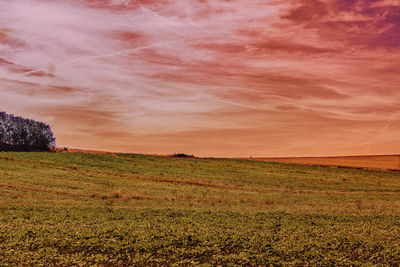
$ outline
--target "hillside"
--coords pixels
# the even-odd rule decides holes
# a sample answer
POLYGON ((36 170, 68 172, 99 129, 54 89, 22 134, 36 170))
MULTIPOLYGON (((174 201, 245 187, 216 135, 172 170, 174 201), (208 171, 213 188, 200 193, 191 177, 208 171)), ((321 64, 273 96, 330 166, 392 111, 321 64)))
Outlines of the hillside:
POLYGON ((400 171, 400 155, 366 155, 364 156, 343 156, 321 157, 289 157, 267 158, 251 158, 251 160, 271 162, 291 163, 298 164, 316 165, 323 166, 331 166, 344 167, 359 168, 381 170, 393 170, 400 171))
POLYGON ((374 263, 400 265, 400 253, 400 173, 344 168, 336 168, 231 159, 194 159, 148 156, 128 154, 46 153, 0 152, 0 265, 21 264, 69 265, 74 264, 154 265, 231 264, 239 265, 292 264, 357 264, 374 263))

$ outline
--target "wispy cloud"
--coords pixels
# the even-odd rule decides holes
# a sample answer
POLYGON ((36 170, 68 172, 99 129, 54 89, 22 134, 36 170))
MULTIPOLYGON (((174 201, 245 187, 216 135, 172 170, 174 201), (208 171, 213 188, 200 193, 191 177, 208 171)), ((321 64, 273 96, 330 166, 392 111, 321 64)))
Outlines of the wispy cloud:
POLYGON ((55 130, 59 145, 127 151, 164 153, 182 151, 205 155, 277 155, 371 153, 393 153, 400 148, 396 139, 399 129, 397 112, 400 105, 400 77, 399 73, 400 45, 400 7, 397 1, 345 0, 235 1, 210 0, 206 1, 166 0, 92 0, 78 1, 22 0, 16 1, 0 0, 0 107, 14 113, 48 121, 55 130))

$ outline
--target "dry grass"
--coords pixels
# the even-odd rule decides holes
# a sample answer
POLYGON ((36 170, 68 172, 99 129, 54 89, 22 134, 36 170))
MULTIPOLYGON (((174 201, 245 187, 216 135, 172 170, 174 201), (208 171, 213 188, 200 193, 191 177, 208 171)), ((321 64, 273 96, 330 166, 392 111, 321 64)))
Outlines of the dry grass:
POLYGON ((1 200, 21 204, 46 202, 46 205, 59 205, 58 201, 63 203, 67 201, 76 205, 101 205, 103 201, 115 206, 128 207, 146 207, 161 206, 175 208, 185 207, 226 209, 240 211, 256 210, 260 211, 281 210, 299 213, 370 214, 380 212, 387 214, 400 214, 400 208, 397 200, 400 190, 400 184, 397 172, 370 172, 362 170, 342 168, 325 168, 309 166, 280 164, 242 160, 212 159, 178 159, 166 157, 139 156, 120 154, 115 155, 105 154, 59 153, 30 154, 4 153, 0 155, 0 164, 4 167, 0 174, 0 187, 6 194, 1 200), (26 194, 22 199, 18 194, 26 194), (356 199, 361 203, 356 205, 356 199))
POLYGON ((400 171, 400 155, 373 155, 371 156, 348 156, 326 157, 292 157, 270 158, 251 158, 251 160, 270 162, 290 163, 323 166, 349 167, 354 168, 372 169, 387 170, 391 170, 400 171))

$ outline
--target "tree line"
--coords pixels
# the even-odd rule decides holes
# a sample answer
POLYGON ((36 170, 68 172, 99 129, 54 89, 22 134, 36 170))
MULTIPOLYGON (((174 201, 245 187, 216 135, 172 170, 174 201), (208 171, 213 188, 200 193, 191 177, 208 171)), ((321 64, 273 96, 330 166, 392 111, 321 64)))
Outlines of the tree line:
POLYGON ((51 130, 51 127, 45 123, 12 115, 5 112, 0 112, 0 151, 46 151, 55 145, 55 139, 51 130))

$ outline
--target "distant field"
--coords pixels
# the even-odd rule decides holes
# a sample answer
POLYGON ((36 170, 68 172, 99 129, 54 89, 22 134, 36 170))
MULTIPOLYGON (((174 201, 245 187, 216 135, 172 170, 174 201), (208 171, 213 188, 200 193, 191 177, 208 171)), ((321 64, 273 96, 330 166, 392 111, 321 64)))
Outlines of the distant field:
POLYGON ((291 163, 298 164, 304 164, 326 166, 338 166, 358 168, 374 169, 395 170, 400 170, 400 155, 379 155, 375 156, 351 156, 329 157, 292 157, 270 158, 252 158, 251 160, 271 162, 291 163))
POLYGON ((0 152, 0 266, 17 265, 180 265, 263 265, 270 264, 293 265, 357 265, 378 264, 396 266, 400 264, 400 172, 378 171, 232 159, 194 159, 148 156, 127 154, 49 153, 24 153, 0 152))

